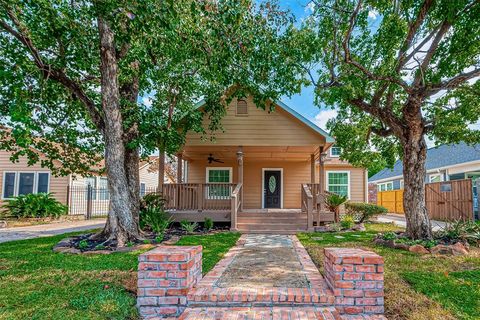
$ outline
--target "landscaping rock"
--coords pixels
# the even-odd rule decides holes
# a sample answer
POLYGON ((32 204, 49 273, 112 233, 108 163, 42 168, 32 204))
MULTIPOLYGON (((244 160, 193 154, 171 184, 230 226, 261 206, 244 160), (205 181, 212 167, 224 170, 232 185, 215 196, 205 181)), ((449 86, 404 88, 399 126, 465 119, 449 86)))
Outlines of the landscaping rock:
POLYGON ((7 226, 7 221, 3 220, 0 220, 0 230, 2 228, 6 228, 7 226))
POLYGON ((55 252, 66 254, 79 254, 82 252, 78 249, 69 247, 54 247, 53 250, 55 252))
POLYGON ((173 245, 179 241, 180 237, 181 236, 173 235, 171 238, 163 242, 162 241, 162 245, 173 245))
POLYGON ((454 255, 468 255, 468 249, 460 242, 458 242, 453 245, 450 246, 452 249, 454 255))
POLYGON ((441 245, 437 245, 430 249, 430 252, 433 254, 453 254, 453 248, 450 246, 439 244, 441 245))
POLYGON ((417 253, 420 254, 428 254, 431 252, 421 245, 417 244, 416 245, 410 246, 408 250, 411 252, 417 253))
POLYGON ((410 247, 410 246, 404 243, 395 243, 394 246, 395 250, 396 249, 402 250, 409 251, 410 247))
POLYGON ((107 255, 105 254, 110 254, 114 251, 106 250, 93 250, 91 251, 87 251, 83 252, 83 254, 88 255, 102 254, 107 255))
POLYGON ((355 224, 351 229, 351 230, 356 231, 366 231, 366 228, 364 224, 362 223, 358 223, 360 224, 355 224))

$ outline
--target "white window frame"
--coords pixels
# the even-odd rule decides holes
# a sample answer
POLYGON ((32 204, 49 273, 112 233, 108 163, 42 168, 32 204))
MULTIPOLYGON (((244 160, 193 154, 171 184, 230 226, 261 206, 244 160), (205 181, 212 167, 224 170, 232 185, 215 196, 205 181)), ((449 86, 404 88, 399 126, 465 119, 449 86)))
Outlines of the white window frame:
MULTIPOLYGON (((206 167, 206 174, 205 179, 207 184, 217 184, 232 183, 233 179, 233 168, 231 167, 206 167), (209 182, 209 172, 213 170, 229 170, 229 182, 209 182)), ((210 197, 208 190, 209 189, 205 190, 207 199, 230 199, 231 196, 232 190, 230 190, 230 195, 222 197, 223 196, 217 197, 210 197)))
POLYGON ((261 194, 262 204, 262 209, 265 209, 265 197, 264 193, 265 187, 265 171, 280 171, 281 177, 281 187, 280 185, 281 190, 281 194, 280 195, 281 199, 280 205, 280 209, 283 209, 284 205, 283 203, 284 195, 283 196, 284 188, 284 181, 283 168, 262 168, 262 174, 261 178, 262 182, 261 194))
POLYGON ((386 191, 390 191, 394 190, 393 187, 393 181, 388 181, 390 182, 386 182, 377 184, 377 190, 381 192, 386 191), (385 189, 383 190, 381 190, 383 185, 384 187, 385 185, 385 189), (388 186, 391 185, 391 189, 388 189, 388 186))
POLYGON ((404 189, 404 181, 402 178, 400 181, 400 189, 404 189))
POLYGON ((1 194, 1 199, 4 200, 10 200, 18 196, 20 179, 20 174, 25 173, 33 173, 34 175, 33 192, 31 193, 36 194, 38 193, 38 177, 39 173, 44 173, 48 174, 48 179, 47 190, 46 194, 50 192, 51 172, 49 171, 31 171, 27 170, 23 171, 13 171, 7 170, 3 172, 3 176, 1 194), (9 173, 13 173, 15 174, 14 185, 14 194, 12 198, 8 198, 4 197, 5 186, 6 178, 6 174, 9 173))
POLYGON ((330 151, 330 157, 338 158, 341 156, 339 155, 334 155, 332 152, 334 147, 335 148, 339 148, 340 150, 340 155, 342 151, 342 149, 340 147, 332 146, 329 151, 330 151))
POLYGON ((329 178, 329 174, 332 173, 347 173, 348 185, 348 192, 347 197, 350 201, 351 197, 351 182, 350 171, 346 170, 327 170, 326 173, 326 185, 325 187, 328 192, 329 190, 329 185, 330 187, 329 178))
POLYGON ((431 180, 433 179, 431 178, 440 177, 440 181, 436 181, 439 182, 443 182, 444 178, 443 180, 443 174, 441 173, 431 173, 433 174, 429 174, 428 179, 429 183, 435 183, 431 180))

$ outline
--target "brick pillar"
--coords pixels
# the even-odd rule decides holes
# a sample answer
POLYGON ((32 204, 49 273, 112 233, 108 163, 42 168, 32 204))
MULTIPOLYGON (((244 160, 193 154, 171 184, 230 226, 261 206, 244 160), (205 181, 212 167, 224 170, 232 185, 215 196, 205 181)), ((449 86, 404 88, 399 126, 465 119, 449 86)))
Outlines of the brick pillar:
POLYGON ((144 319, 170 317, 177 317, 184 311, 187 301, 187 293, 202 277, 202 246, 160 246, 139 256, 137 304, 140 314, 144 319))
POLYGON ((324 262, 324 266, 325 278, 335 297, 335 308, 342 314, 384 314, 384 261, 382 257, 373 252, 360 249, 342 248, 325 248, 324 253, 325 257, 324 262))

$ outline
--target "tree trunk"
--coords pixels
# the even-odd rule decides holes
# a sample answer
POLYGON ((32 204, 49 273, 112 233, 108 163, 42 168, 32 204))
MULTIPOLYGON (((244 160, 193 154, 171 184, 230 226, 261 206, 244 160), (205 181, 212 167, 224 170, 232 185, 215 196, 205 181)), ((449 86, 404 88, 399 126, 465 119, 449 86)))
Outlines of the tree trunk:
POLYGON ((425 205, 425 178, 426 170, 425 168, 427 148, 423 133, 423 128, 415 129, 408 129, 409 133, 403 141, 403 165, 404 187, 404 197, 403 202, 407 225, 406 231, 408 236, 414 239, 431 239, 432 237, 430 220, 427 213, 425 205))
POLYGON ((140 239, 138 220, 138 213, 135 217, 135 206, 138 206, 138 195, 134 195, 138 188, 138 160, 136 163, 136 177, 130 169, 128 176, 126 167, 138 159, 138 152, 137 157, 133 156, 135 151, 125 149, 123 137, 123 123, 120 105, 120 95, 118 79, 118 67, 115 55, 114 38, 112 31, 105 20, 98 18, 98 24, 100 40, 100 46, 101 64, 100 68, 101 74, 102 107, 105 121, 104 135, 105 145, 105 162, 110 194, 110 208, 107 223, 103 231, 97 236, 117 241, 117 246, 123 246, 129 241, 140 239), (134 190, 129 189, 133 185, 134 190))

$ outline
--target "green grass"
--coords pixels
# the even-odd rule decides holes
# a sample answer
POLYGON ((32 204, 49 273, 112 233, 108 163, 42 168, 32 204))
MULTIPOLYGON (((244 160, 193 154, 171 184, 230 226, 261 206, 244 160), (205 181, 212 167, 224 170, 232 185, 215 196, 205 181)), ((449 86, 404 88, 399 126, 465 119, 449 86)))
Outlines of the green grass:
POLYGON ((207 235, 203 235, 199 236, 195 235, 189 236, 185 236, 181 238, 177 245, 203 245, 202 258, 202 273, 205 274, 212 269, 215 265, 228 251, 236 242, 241 235, 238 233, 233 233, 230 232, 226 233, 222 233, 207 235))
MULTIPOLYGON (((0 319, 137 319, 137 312, 135 306, 137 259, 140 251, 128 253, 116 253, 108 255, 72 255, 53 253, 51 248, 67 235, 10 242, 0 244, 0 319)), ((235 242, 239 235, 235 233, 221 233, 213 235, 184 237, 180 241, 180 245, 195 245, 200 244, 204 246, 204 271, 209 270, 235 242)))
POLYGON ((471 256, 445 256, 419 255, 405 251, 397 250, 374 245, 372 241, 377 232, 393 231, 398 228, 390 224, 367 224, 367 231, 363 232, 339 233, 309 233, 299 234, 298 237, 307 249, 315 263, 322 269, 323 259, 323 247, 335 246, 340 247, 359 247, 374 251, 385 257, 385 300, 386 316, 390 319, 463 319, 467 320, 480 319, 480 249, 472 248, 471 256))

